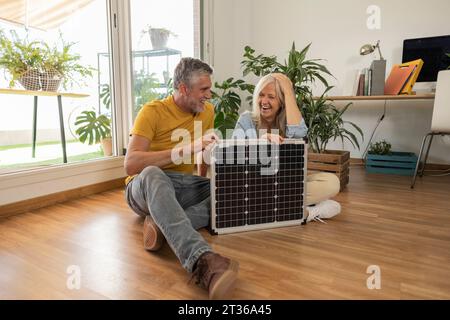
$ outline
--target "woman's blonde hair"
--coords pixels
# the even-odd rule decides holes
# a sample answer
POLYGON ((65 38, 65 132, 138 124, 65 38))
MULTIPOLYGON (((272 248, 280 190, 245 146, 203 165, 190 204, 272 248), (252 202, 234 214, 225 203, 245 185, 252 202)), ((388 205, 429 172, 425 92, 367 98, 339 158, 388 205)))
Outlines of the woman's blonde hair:
POLYGON ((258 133, 260 129, 279 129, 279 136, 285 137, 286 129, 286 118, 285 97, 280 85, 275 77, 270 74, 262 77, 257 84, 254 90, 253 97, 252 106, 253 108, 252 113, 252 117, 258 133), (271 128, 264 127, 261 121, 260 111, 260 107, 258 103, 259 95, 262 90, 269 84, 274 83, 278 101, 280 105, 280 108, 277 115, 271 128))

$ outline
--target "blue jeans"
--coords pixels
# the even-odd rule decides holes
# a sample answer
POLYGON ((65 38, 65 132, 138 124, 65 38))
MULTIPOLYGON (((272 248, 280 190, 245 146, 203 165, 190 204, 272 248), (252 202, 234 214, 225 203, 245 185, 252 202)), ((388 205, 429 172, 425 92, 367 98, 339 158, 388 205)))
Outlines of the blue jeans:
POLYGON ((144 217, 150 215, 165 237, 168 243, 183 266, 188 272, 192 272, 195 264, 200 256, 204 253, 213 250, 196 230, 209 225, 210 217, 210 182, 208 178, 167 171, 166 172, 155 166, 149 166, 127 184, 126 191, 126 198, 129 206, 138 214, 144 217))

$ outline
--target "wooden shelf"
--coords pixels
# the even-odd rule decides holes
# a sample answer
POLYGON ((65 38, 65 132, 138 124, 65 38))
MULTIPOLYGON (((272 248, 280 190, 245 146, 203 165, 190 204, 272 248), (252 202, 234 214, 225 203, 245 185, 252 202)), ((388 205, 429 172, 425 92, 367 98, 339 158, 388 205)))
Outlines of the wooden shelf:
MULTIPOLYGON (((435 98, 435 94, 433 93, 429 93, 431 94, 409 95, 393 95, 371 96, 325 96, 326 100, 331 100, 336 101, 340 100, 345 101, 366 100, 370 101, 377 100, 431 100, 435 98)), ((314 101, 315 100, 319 99, 319 97, 314 97, 314 101)))
POLYGON ((82 98, 90 96, 88 94, 70 93, 57 92, 45 91, 35 91, 16 89, 10 89, 0 88, 0 93, 3 94, 14 94, 18 95, 39 96, 57 96, 73 98, 82 98))

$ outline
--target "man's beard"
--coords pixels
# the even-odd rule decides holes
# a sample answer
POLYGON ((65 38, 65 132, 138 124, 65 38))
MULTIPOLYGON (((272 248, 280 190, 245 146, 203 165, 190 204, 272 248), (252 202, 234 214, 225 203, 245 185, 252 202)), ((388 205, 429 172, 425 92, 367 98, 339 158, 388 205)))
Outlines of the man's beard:
POLYGON ((203 112, 205 108, 205 103, 207 102, 203 103, 198 102, 200 101, 195 101, 195 104, 194 101, 193 101, 191 109, 194 114, 196 113, 203 112))

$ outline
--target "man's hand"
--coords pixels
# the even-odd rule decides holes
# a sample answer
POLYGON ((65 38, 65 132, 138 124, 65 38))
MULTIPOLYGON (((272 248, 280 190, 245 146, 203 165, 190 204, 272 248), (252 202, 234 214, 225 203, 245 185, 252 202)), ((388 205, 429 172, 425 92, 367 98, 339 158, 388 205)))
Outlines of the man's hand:
POLYGON ((205 150, 208 146, 212 147, 212 146, 215 142, 219 141, 219 137, 214 133, 208 133, 210 134, 206 134, 200 138, 192 142, 192 153, 197 154, 197 153, 205 150))

